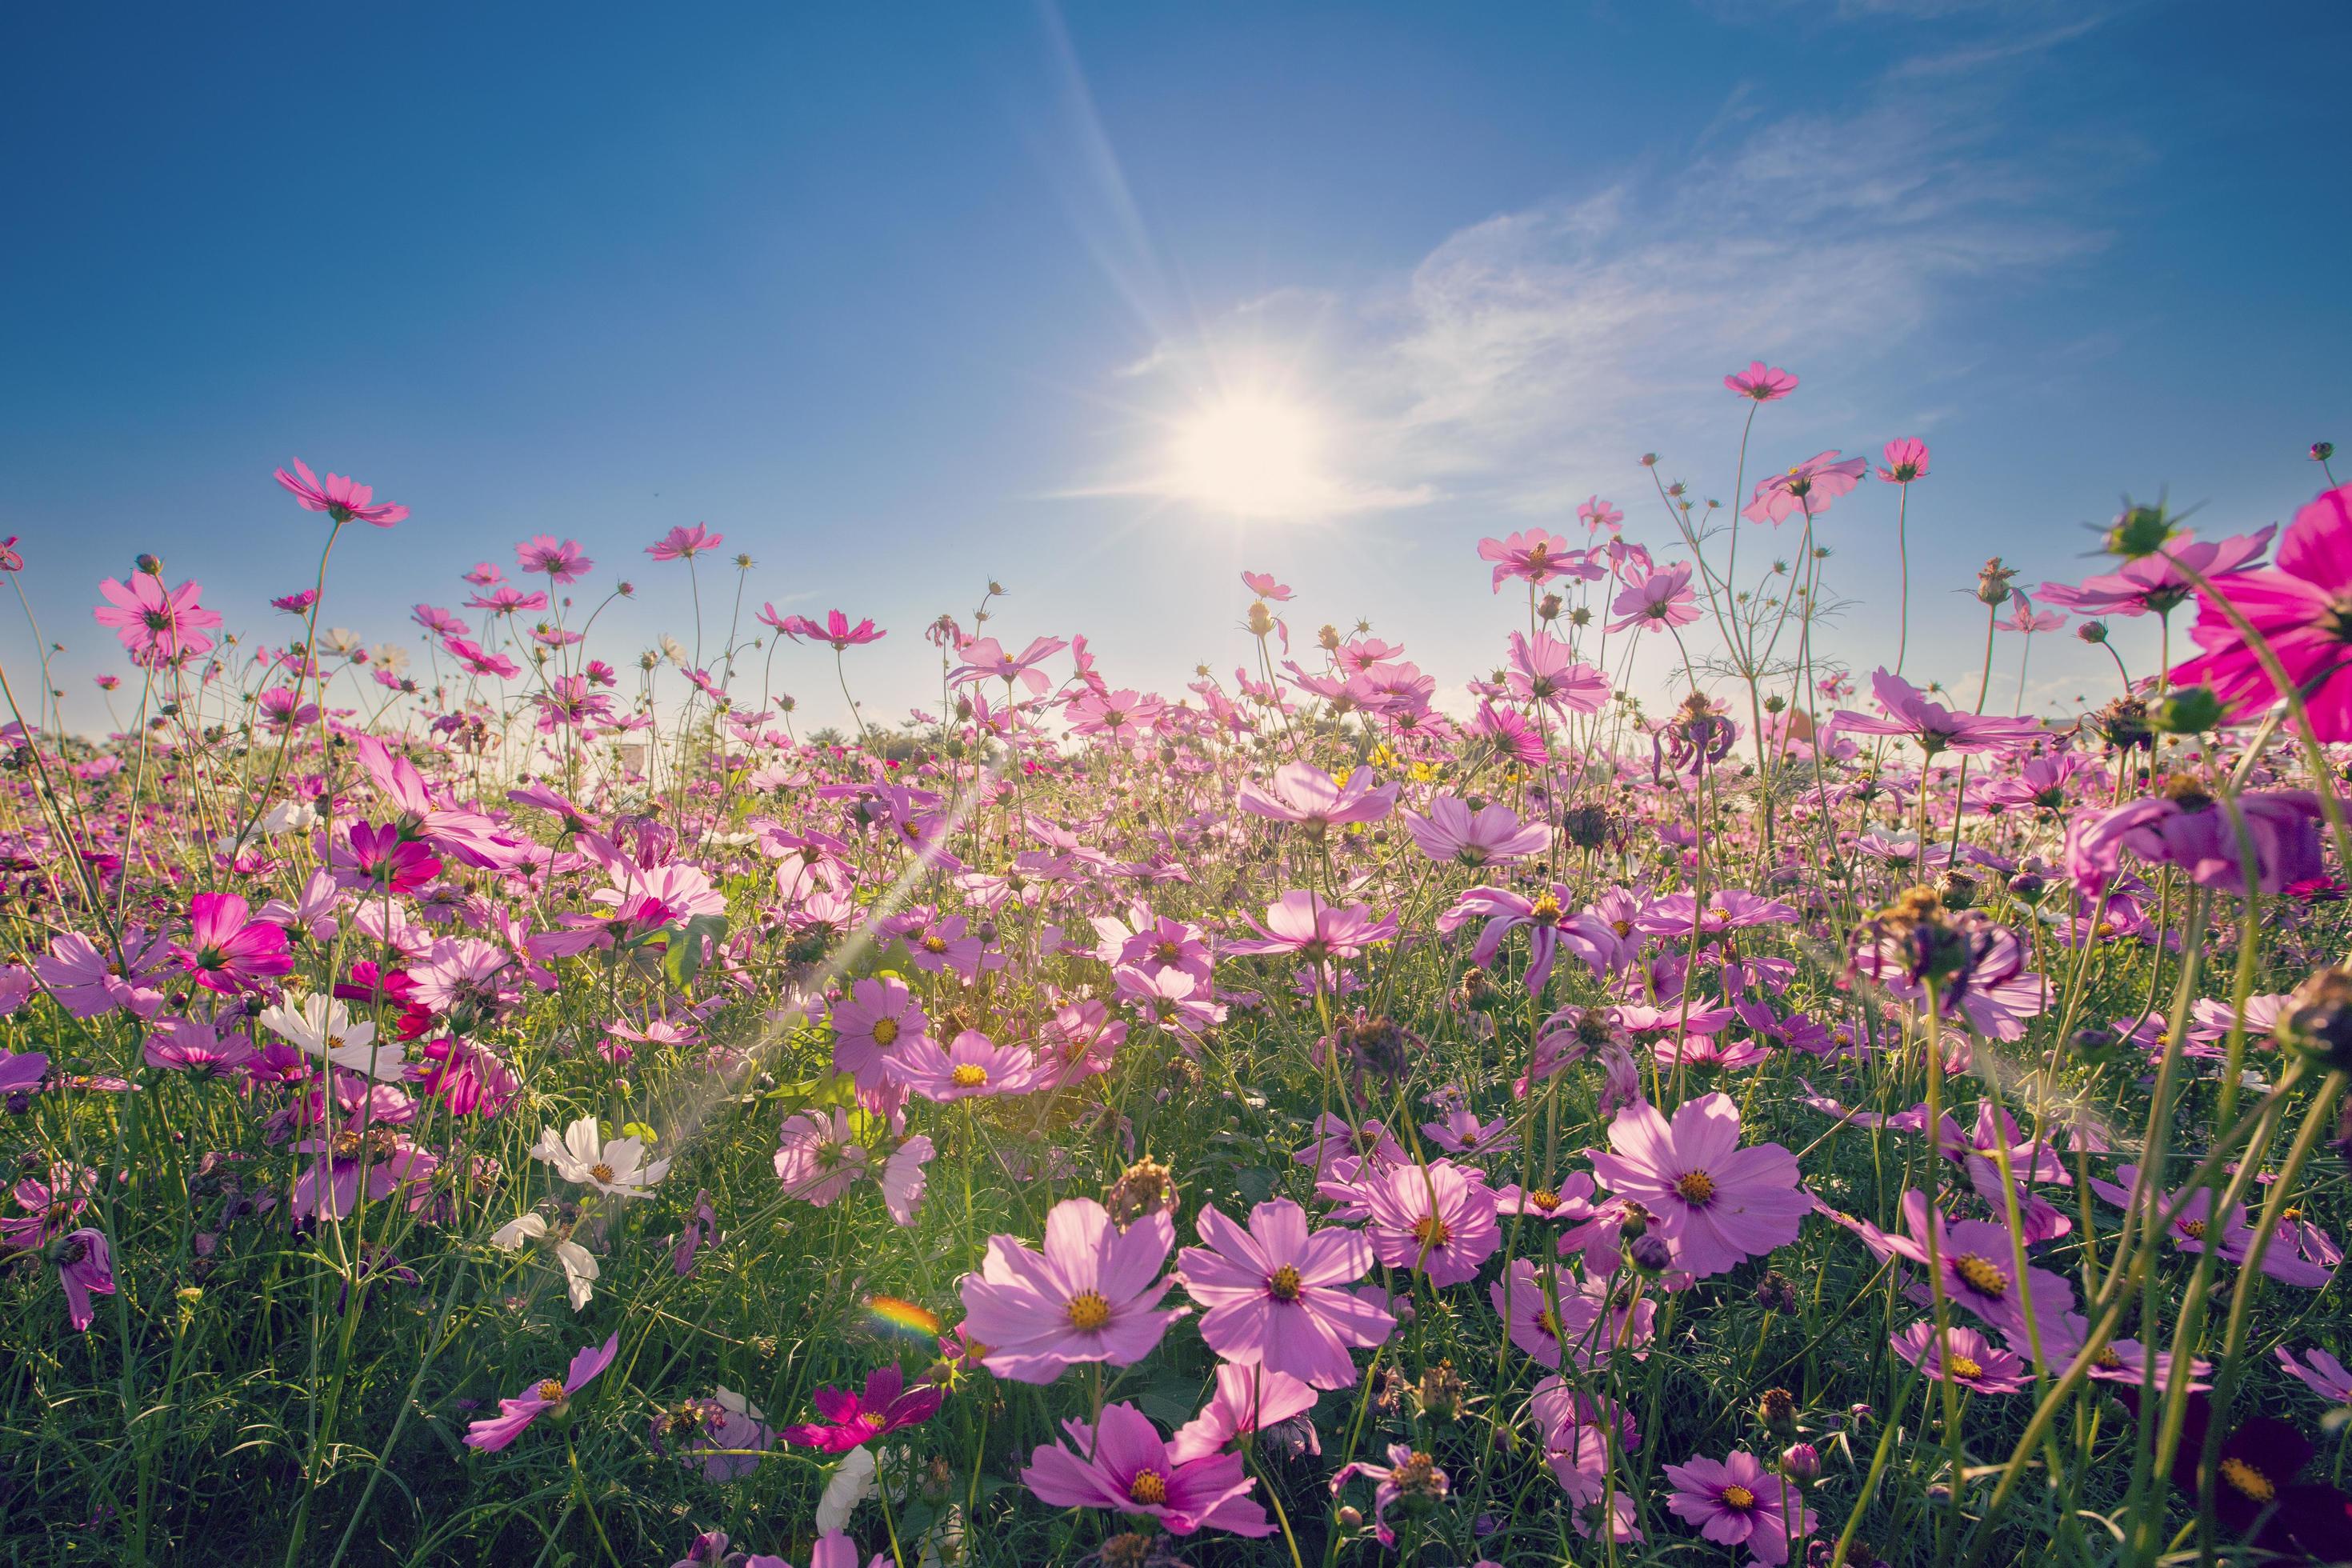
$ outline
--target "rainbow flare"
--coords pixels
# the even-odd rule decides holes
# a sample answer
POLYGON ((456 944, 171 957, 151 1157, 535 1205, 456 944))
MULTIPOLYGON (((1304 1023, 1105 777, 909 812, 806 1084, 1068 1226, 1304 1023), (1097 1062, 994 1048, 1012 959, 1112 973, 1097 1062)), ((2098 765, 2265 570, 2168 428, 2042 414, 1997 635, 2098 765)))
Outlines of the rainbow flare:
POLYGON ((937 1315, 912 1302, 888 1296, 875 1296, 866 1302, 866 1311, 877 1330, 911 1338, 934 1339, 940 1334, 941 1324, 937 1315))

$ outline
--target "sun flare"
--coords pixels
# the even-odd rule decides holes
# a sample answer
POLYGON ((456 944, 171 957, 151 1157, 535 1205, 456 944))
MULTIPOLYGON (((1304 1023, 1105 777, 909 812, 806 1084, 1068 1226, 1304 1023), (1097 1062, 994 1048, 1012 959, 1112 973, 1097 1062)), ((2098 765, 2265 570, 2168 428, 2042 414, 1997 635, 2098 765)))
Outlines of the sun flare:
POLYGON ((1235 394, 1202 408, 1177 426, 1171 449, 1171 490, 1205 509, 1252 518, 1297 517, 1328 510, 1333 488, 1323 468, 1324 430, 1314 412, 1296 402, 1258 394, 1235 394))

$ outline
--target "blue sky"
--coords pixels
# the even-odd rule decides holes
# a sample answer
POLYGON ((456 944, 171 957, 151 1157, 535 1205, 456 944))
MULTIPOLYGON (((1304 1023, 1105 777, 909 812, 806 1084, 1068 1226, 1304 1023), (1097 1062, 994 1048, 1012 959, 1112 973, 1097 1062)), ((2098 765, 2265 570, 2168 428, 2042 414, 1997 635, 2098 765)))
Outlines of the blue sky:
MULTIPOLYGON (((1795 369, 1804 387, 1759 422, 1756 464, 1924 435, 1936 462, 1912 515, 1916 674, 1973 681, 1983 624, 1960 591, 1996 551, 2036 582, 2082 574, 2083 524, 2162 486, 2229 530, 2283 520, 2320 487, 2307 443, 2352 434, 2342 160, 2352 121, 2340 77, 2352 14, 2335 5, 1660 4, 700 6, 10 7, 0 29, 0 533, 15 533, 78 721, 102 724, 89 677, 120 665, 88 616, 96 581, 152 549, 250 632, 282 638, 265 600, 309 583, 320 527, 268 479, 291 456, 360 477, 415 512, 396 531, 346 533, 324 617, 374 639, 409 636, 408 605, 457 601, 457 572, 539 531, 576 538, 639 599, 599 629, 611 656, 688 627, 684 573, 641 553, 669 525, 706 521, 756 558, 748 601, 877 616, 894 634, 852 668, 877 718, 937 691, 922 623, 1003 581, 1004 634, 1087 632, 1114 681, 1175 690, 1196 662, 1237 663, 1244 564, 1297 584, 1304 625, 1367 617, 1448 687, 1494 660, 1515 612, 1488 595, 1478 538, 1567 516, 1591 492, 1624 506, 1630 536, 1664 547, 1664 521, 1636 457, 1727 499, 1739 410, 1718 380, 1755 356, 1795 369), (1317 437, 1307 515, 1241 516, 1171 455, 1235 401, 1295 413, 1317 437)), ((1826 646, 1866 674, 1892 644, 1894 490, 1870 486, 1831 513, 1834 588, 1857 600, 1826 646)), ((2044 637, 2030 697, 2063 704, 2108 667, 2044 637)), ((828 655, 787 647, 777 669, 819 722, 840 716, 828 655)), ((13 679, 33 647, 16 625, 0 637, 13 679)), ((2152 629, 2122 630, 2137 674, 2152 660, 2152 629)), ((732 592, 725 566, 704 574, 707 607, 732 592)))

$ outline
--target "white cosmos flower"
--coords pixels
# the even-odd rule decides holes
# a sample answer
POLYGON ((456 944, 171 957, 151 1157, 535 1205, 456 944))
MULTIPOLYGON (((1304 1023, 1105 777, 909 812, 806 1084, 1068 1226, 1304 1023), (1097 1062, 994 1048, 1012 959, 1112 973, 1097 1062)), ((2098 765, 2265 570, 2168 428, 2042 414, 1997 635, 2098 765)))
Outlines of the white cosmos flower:
POLYGON ((279 1004, 266 1009, 257 1016, 261 1026, 314 1057, 321 1058, 333 1068, 387 1082, 404 1079, 405 1064, 402 1047, 395 1043, 376 1044, 374 1024, 353 1018, 344 1003, 322 992, 304 997, 298 1010, 279 1004))
POLYGON ((551 1164, 564 1180, 591 1186, 609 1196, 645 1197, 664 1179, 671 1161, 666 1158, 646 1164, 644 1142, 633 1136, 604 1142, 596 1119, 588 1116, 572 1122, 559 1137, 553 1128, 544 1128, 531 1152, 533 1157, 551 1164))
POLYGON ((314 805, 308 802, 284 801, 270 807, 260 819, 257 826, 263 834, 273 837, 290 832, 306 832, 319 823, 319 815, 314 805))
MULTIPOLYGON (((565 1274, 570 1302, 575 1311, 582 1310, 592 1298, 593 1283, 601 1273, 594 1257, 583 1247, 566 1237, 554 1239, 552 1248, 565 1274)), ((533 1212, 522 1214, 492 1235, 493 1244, 509 1250, 520 1249, 526 1242, 542 1240, 551 1235, 551 1227, 544 1216, 533 1212)))
POLYGON ((821 1535, 844 1530, 858 1504, 876 1490, 877 1461, 870 1445, 860 1445, 845 1455, 823 1490, 815 1513, 815 1528, 821 1535))

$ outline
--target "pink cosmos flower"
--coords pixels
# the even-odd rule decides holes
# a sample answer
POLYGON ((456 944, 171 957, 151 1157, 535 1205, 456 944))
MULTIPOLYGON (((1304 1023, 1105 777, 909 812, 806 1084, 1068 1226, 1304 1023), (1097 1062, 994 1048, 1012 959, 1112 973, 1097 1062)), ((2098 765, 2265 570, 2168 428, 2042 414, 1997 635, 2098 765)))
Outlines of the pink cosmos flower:
POLYGON ((1441 864, 1450 862, 1474 868, 1490 864, 1509 864, 1543 851, 1549 842, 1549 827, 1540 823, 1521 824, 1517 814, 1501 801, 1489 804, 1474 812, 1460 799, 1448 794, 1433 797, 1427 816, 1404 811, 1400 817, 1423 854, 1441 864))
POLYGON ((200 605, 201 584, 192 580, 167 591, 155 574, 135 571, 127 584, 106 578, 98 586, 108 604, 92 611, 94 621, 115 628, 119 640, 137 662, 145 663, 202 655, 214 646, 203 631, 222 625, 221 615, 200 605))
POLYGON ((1801 1186, 1796 1158, 1777 1142, 1740 1147, 1740 1117, 1735 1103, 1722 1092, 1712 1092, 1678 1106, 1671 1124, 1650 1104, 1631 1105, 1618 1111, 1608 1132, 1612 1152, 1590 1155, 1598 1181, 1620 1195, 1640 1203, 1654 1215, 1657 1231, 1675 1244, 1675 1266, 1701 1278, 1728 1270, 1748 1257, 1760 1256, 1796 1239, 1811 1203, 1801 1186))
POLYGON ((1615 530, 1622 523, 1624 513, 1609 502, 1594 494, 1578 505, 1577 513, 1579 520, 1586 523, 1589 530, 1597 532, 1602 529, 1615 530))
POLYGON ((1929 469, 1929 449, 1924 441, 1915 437, 1904 437, 1889 440, 1882 450, 1885 465, 1877 470, 1879 478, 1885 482, 1905 485, 1927 476, 1929 469))
POLYGON ((762 619, 796 642, 803 637, 830 644, 837 652, 877 641, 887 636, 887 630, 877 629, 871 617, 852 624, 845 613, 837 608, 828 612, 823 624, 803 616, 775 616, 772 605, 763 607, 762 619))
POLYGON ((172 963, 171 952, 162 939, 131 927, 123 932, 121 963, 110 949, 101 949, 79 931, 68 931, 52 938, 47 954, 34 958, 31 968, 71 1016, 87 1019, 125 1007, 140 1017, 152 1017, 163 1004, 160 987, 145 983, 155 979, 172 963))
POLYGON ((1591 563, 1588 552, 1573 548, 1564 537, 1541 529, 1514 532, 1503 540, 1486 539, 1478 546, 1479 558, 1496 563, 1491 591, 1498 592, 1502 582, 1517 576, 1535 586, 1561 574, 1590 581, 1603 575, 1604 569, 1591 563))
POLYGON ((558 542, 551 535, 539 534, 516 547, 519 567, 528 573, 545 573, 558 584, 571 584, 593 569, 593 563, 576 541, 567 540, 558 542))
POLYGON ((820 1419, 816 1423, 782 1427, 779 1434, 786 1443, 830 1453, 843 1453, 895 1431, 927 1422, 940 1408, 943 1396, 938 1387, 926 1384, 907 1390, 899 1367, 888 1363, 867 1373, 861 1394, 823 1386, 811 1396, 820 1419))
POLYGON ((20 1093, 27 1093, 37 1089, 47 1075, 50 1058, 46 1054, 38 1052, 0 1053, 0 1098, 20 1093))
POLYGON ((289 973, 294 964, 284 929, 264 921, 249 921, 247 900, 234 894, 203 893, 191 900, 191 933, 187 946, 173 945, 172 952, 181 966, 200 987, 232 994, 258 981, 289 973))
POLYGON ((110 1266, 110 1255, 103 1232, 85 1226, 68 1233, 50 1245, 50 1256, 58 1270, 59 1284, 67 1299, 69 1322, 76 1331, 87 1331, 94 1319, 91 1295, 115 1295, 116 1287, 110 1266))
POLYGON ((1197 1416, 1175 1432, 1168 1445, 1169 1457, 1180 1464, 1219 1453, 1236 1438, 1294 1423, 1304 1452, 1320 1454, 1319 1439, 1311 1421, 1300 1419, 1311 1412, 1319 1398, 1317 1390, 1297 1378, 1256 1365, 1241 1365, 1226 1361, 1216 1367, 1213 1396, 1197 1416))
POLYGON ((1013 1237, 992 1236, 979 1274, 965 1276, 961 1293, 967 1314, 962 1327, 966 1339, 982 1348, 968 1352, 998 1375, 1026 1383, 1051 1383, 1070 1364, 1092 1361, 1129 1365, 1150 1354, 1179 1311, 1154 1310, 1172 1280, 1154 1279, 1173 1245, 1173 1226, 1166 1214, 1150 1215, 1120 1231, 1098 1202, 1076 1197, 1058 1202, 1047 1216, 1042 1253, 1030 1251, 1013 1237))
POLYGON ((2352 1374, 2336 1357, 2326 1351, 2315 1347, 2306 1352, 2300 1362, 2284 1345, 2276 1348, 2277 1358, 2286 1369, 2314 1392, 2338 1405, 2352 1405, 2352 1374))
POLYGON ((978 637, 960 649, 965 662, 949 673, 951 683, 963 684, 997 678, 1009 685, 1018 679, 1034 695, 1045 692, 1052 682, 1038 666, 1048 658, 1070 646, 1065 639, 1041 637, 1034 638, 1018 656, 1009 655, 995 637, 978 637))
POLYGON ((1207 1528, 1252 1538, 1271 1534, 1275 1527, 1262 1507, 1247 1495, 1255 1486, 1240 1456, 1218 1453, 1181 1461, 1173 1456, 1150 1418, 1131 1405, 1121 1403, 1104 1407, 1097 1428, 1072 1419, 1064 1425, 1076 1450, 1055 1443, 1036 1447, 1022 1482, 1042 1501, 1057 1508, 1097 1507, 1151 1517, 1172 1536, 1187 1536, 1207 1528))
POLYGON ((2034 633, 2053 630, 2063 625, 2067 617, 2063 612, 2055 610, 2036 610, 2028 595, 2021 591, 2012 591, 2011 614, 1993 622, 1998 628, 2021 632, 2030 636, 2034 633))
POLYGON ((1840 729, 1845 732, 1907 736, 1930 758, 1948 751, 1970 753, 2008 752, 2022 746, 2042 733, 2039 720, 1960 713, 1928 700, 1920 690, 1881 667, 1873 676, 1874 695, 1886 714, 1882 718, 1840 709, 1833 717, 1840 729))
POLYGON ((1562 945, 1585 963, 1595 978, 1620 962, 1626 951, 1610 925, 1590 910, 1568 915, 1564 905, 1572 896, 1566 886, 1555 883, 1533 898, 1500 888, 1476 887, 1465 891, 1436 922, 1439 932, 1448 936, 1474 919, 1486 921, 1471 953, 1472 962, 1482 966, 1492 964, 1509 932, 1525 927, 1529 934, 1529 961, 1524 982, 1531 996, 1542 993, 1562 945))
MULTIPOLYGON (((238 1073, 257 1054, 249 1040, 241 1033, 220 1034, 213 1024, 191 1017, 166 1018, 142 1045, 142 1058, 150 1067, 186 1072, 199 1078, 215 1078, 238 1073)), ((0 1070, 0 1081, 6 1078, 5 1070, 0 1070)), ((5 1092, 5 1083, 0 1083, 0 1092, 5 1092)))
POLYGON ((1834 500, 1851 492, 1870 471, 1867 458, 1841 459, 1834 449, 1822 452, 1781 474, 1770 475, 1758 482, 1750 503, 1740 514, 1752 521, 1769 521, 1777 525, 1792 513, 1801 510, 1810 518, 1826 513, 1834 500))
POLYGON ((1027 1093, 1038 1086, 1038 1068, 1033 1053, 1024 1046, 1010 1043, 1000 1045, 976 1030, 962 1030, 945 1049, 929 1037, 919 1037, 894 1054, 891 1075, 925 1100, 944 1103, 971 1098, 1027 1093))
POLYGON ((1335 1473, 1328 1486, 1335 1498, 1356 1476, 1368 1476, 1375 1481, 1373 1521, 1376 1538, 1385 1547, 1394 1548, 1397 1537, 1387 1517, 1399 1502, 1410 1498, 1417 1508, 1427 1509, 1444 1501, 1450 1493, 1450 1479, 1427 1451, 1416 1451, 1404 1443, 1392 1443, 1387 1448, 1388 1466, 1364 1461, 1352 1461, 1335 1473))
MULTIPOLYGON (((2116 880, 2126 849, 2147 863, 2178 866, 2198 885, 2242 897, 2250 880, 2237 826, 2229 812, 2185 776, 2166 794, 2076 816, 2068 827, 2064 854, 2066 874, 2094 900, 2116 880)), ((2261 892, 2271 895, 2324 874, 2320 831, 2322 810, 2317 795, 2308 791, 2255 791, 2240 794, 2236 804, 2256 856, 2252 879, 2261 892)))
POLYGON ((786 1195, 822 1208, 829 1206, 867 1173, 868 1151, 855 1140, 845 1109, 836 1106, 827 1111, 804 1111, 785 1120, 772 1165, 786 1195))
POLYGON ((1511 662, 1507 674, 1507 684, 1514 696, 1524 701, 1539 702, 1554 710, 1588 714, 1597 711, 1608 696, 1610 686, 1606 674, 1592 666, 1574 660, 1566 643, 1540 631, 1531 639, 1519 632, 1510 634, 1511 662))
POLYGON ((1736 1450, 1720 1462, 1696 1456, 1685 1465, 1664 1465, 1664 1473, 1675 1489, 1667 1508, 1684 1521, 1698 1527, 1704 1538, 1725 1545, 1746 1546, 1754 1563, 1775 1566, 1788 1562, 1790 1540, 1811 1533, 1816 1519, 1803 1505, 1796 1488, 1746 1450, 1736 1450))
POLYGON ((1927 1194, 1913 1188, 1903 1194, 1902 1214, 1908 1237, 1885 1237, 1890 1250, 1925 1267, 1927 1261, 1929 1226, 1934 1227, 1937 1258, 1947 1298, 2007 1334, 2021 1334, 2025 1328, 2025 1307, 2030 1300, 2037 1332, 2052 1332, 2074 1304, 2072 1288, 2063 1275, 2028 1264, 2022 1282, 2016 1278, 2017 1242, 2006 1225, 1974 1220, 1950 1221, 1931 1207, 1927 1194))
MULTIPOLYGON (((2301 692, 2317 737, 2324 742, 2352 741, 2352 681, 2342 678, 2352 669, 2352 485, 2326 491, 2299 510, 2281 540, 2273 568, 2232 577, 2224 589, 2230 601, 2271 646, 2286 676, 2301 692)), ((2174 683, 2210 685, 2235 722, 2252 721, 2281 697, 2268 673, 2225 615, 2210 602, 2201 602, 2192 637, 2204 653, 2171 672, 2174 683)))
POLYGON ((1293 598, 1293 589, 1280 583, 1270 574, 1244 571, 1241 574, 1242 581, 1258 597, 1275 602, 1285 602, 1293 598))
POLYGON ((1265 922, 1248 921, 1263 940, 1240 939, 1227 943, 1227 952, 1244 955, 1295 953, 1315 963, 1356 957, 1378 942, 1394 938, 1399 928, 1395 913, 1375 920, 1368 904, 1357 903, 1341 908, 1328 904, 1312 891, 1292 889, 1266 910, 1265 922))
POLYGON ((1650 572, 1640 582, 1628 585, 1612 604, 1612 613, 1619 618, 1608 624, 1607 629, 1612 632, 1637 626, 1654 633, 1694 623, 1701 617, 1696 595, 1689 586, 1693 568, 1685 563, 1650 572))
POLYGON ((1768 367, 1761 360, 1750 363, 1746 372, 1726 375, 1724 383, 1727 389, 1759 403, 1769 402, 1788 395, 1798 386, 1799 377, 1778 367, 1768 367))
POLYGON ((1287 763, 1276 772, 1269 790, 1250 780, 1242 781, 1234 802, 1244 811, 1276 820, 1319 828, 1375 821, 1386 816, 1392 808, 1400 786, 1395 784, 1375 786, 1372 771, 1360 766, 1352 770, 1344 783, 1336 782, 1328 773, 1307 763, 1287 763))
POLYGON ((2231 537, 2217 542, 2199 542, 2186 532, 2175 535, 2159 552, 2126 562, 2116 571, 2089 577, 2077 586, 2044 583, 2042 593, 2049 601, 2087 616, 2116 615, 2133 618, 2147 614, 2165 615, 2189 599, 2195 591, 2182 566, 2191 568, 2210 581, 2252 571, 2277 529, 2272 524, 2251 535, 2231 537))
POLYGON ((2032 1380, 2025 1361, 2015 1353, 1993 1344, 1976 1330, 1955 1325, 1939 1342, 1932 1321, 1922 1321, 1889 1338, 1897 1353, 1931 1378, 1947 1379, 1973 1392, 1983 1394, 2015 1394, 2029 1386, 2032 1380))
POLYGON ((927 1190, 926 1166, 935 1152, 933 1142, 927 1135, 917 1134, 908 1138, 890 1152, 878 1180, 887 1211, 897 1224, 903 1226, 912 1224, 927 1190))
POLYGON ((1204 1247, 1185 1247, 1177 1259, 1185 1289, 1205 1310, 1198 1327, 1211 1349, 1229 1362, 1299 1378, 1316 1388, 1339 1388, 1354 1383, 1356 1372, 1349 1350, 1380 1345, 1394 1328, 1394 1320, 1349 1290, 1371 1268, 1372 1250, 1360 1233, 1338 1227, 1309 1234, 1305 1211, 1290 1199, 1273 1199, 1255 1206, 1245 1232, 1213 1206, 1203 1207, 1196 1221, 1204 1247))
POLYGON ((1471 1280, 1501 1243, 1496 1197, 1481 1171, 1440 1159, 1424 1166, 1406 1163, 1366 1173, 1348 1192, 1362 1205, 1374 1258, 1390 1268, 1407 1268, 1424 1274, 1433 1287, 1442 1289, 1471 1280))
POLYGON ((274 478, 307 510, 329 514, 338 524, 355 520, 388 529, 409 516, 406 506, 372 502, 373 489, 348 478, 330 473, 322 486, 310 468, 299 458, 292 460, 296 475, 290 476, 282 468, 274 471, 274 478))
POLYGON ((508 1446, 542 1415, 553 1410, 559 1414, 568 1409, 571 1400, 609 1366, 617 1354, 618 1331, 601 1347, 584 1348, 577 1353, 561 1382, 551 1377, 539 1382, 520 1397, 500 1399, 500 1415, 470 1423, 465 1444, 485 1451, 498 1451, 508 1446))
POLYGON ((646 552, 657 561, 667 561, 691 557, 705 551, 715 550, 723 544, 725 535, 710 531, 705 524, 698 523, 690 528, 673 526, 663 538, 646 548, 646 552))

